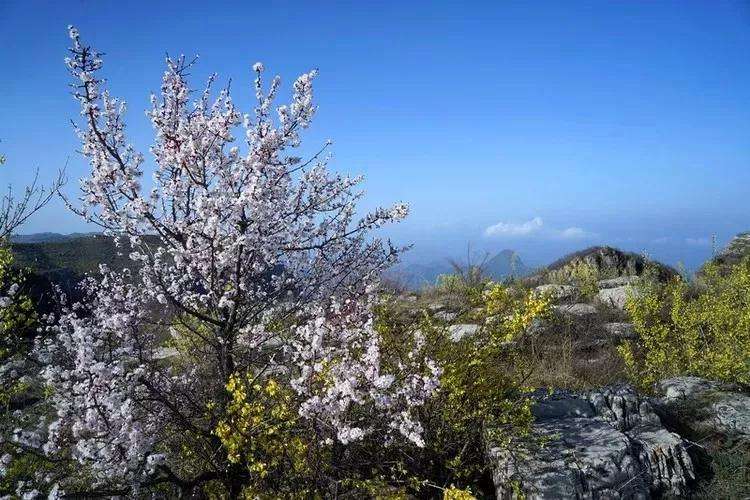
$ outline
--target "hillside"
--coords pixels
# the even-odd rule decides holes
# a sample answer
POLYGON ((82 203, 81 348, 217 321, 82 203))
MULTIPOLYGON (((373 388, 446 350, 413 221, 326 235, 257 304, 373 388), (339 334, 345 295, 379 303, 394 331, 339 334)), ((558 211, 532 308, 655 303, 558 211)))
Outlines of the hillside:
POLYGON ((612 278, 624 276, 640 276, 648 269, 656 274, 656 278, 661 281, 665 281, 678 274, 675 269, 665 264, 648 259, 642 255, 607 246, 594 246, 567 255, 555 261, 542 270, 529 278, 531 282, 544 282, 548 274, 553 273, 559 276, 571 272, 577 266, 583 264, 595 268, 601 278, 612 278))
POLYGON ((750 232, 744 232, 736 235, 730 241, 710 262, 717 264, 720 268, 725 269, 737 264, 744 258, 750 255, 750 232))
POLYGON ((15 257, 16 266, 31 268, 35 273, 46 275, 66 271, 80 276, 98 269, 99 264, 106 264, 114 268, 119 268, 125 265, 129 260, 127 255, 119 255, 112 239, 102 235, 90 235, 42 242, 20 243, 13 243, 11 247, 15 257))
POLYGON ((68 241, 79 238, 85 237, 96 236, 98 233, 78 233, 64 234, 52 232, 40 232, 42 233, 22 234, 11 235, 10 239, 12 243, 43 243, 68 241))
POLYGON ((58 286, 70 297, 75 300, 80 298, 76 285, 88 274, 97 272, 101 263, 113 269, 119 269, 132 264, 128 256, 129 252, 128 247, 117 249, 112 238, 99 234, 85 234, 63 235, 55 233, 40 233, 35 235, 27 235, 26 241, 37 241, 20 243, 17 236, 11 246, 14 257, 14 267, 30 270, 29 279, 32 297, 39 303, 42 310, 47 311, 51 306, 50 299, 53 286, 58 286))

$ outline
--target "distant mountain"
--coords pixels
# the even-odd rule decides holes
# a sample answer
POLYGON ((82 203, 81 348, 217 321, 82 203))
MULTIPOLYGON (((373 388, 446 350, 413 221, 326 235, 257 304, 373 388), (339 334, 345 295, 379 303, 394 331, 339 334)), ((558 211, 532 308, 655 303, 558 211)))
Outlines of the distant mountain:
MULTIPOLYGON (((401 264, 387 273, 385 277, 411 289, 416 289, 435 284, 440 275, 453 273, 455 271, 450 259, 447 258, 426 263, 409 263, 401 264)), ((475 263, 481 265, 485 275, 491 279, 499 281, 511 276, 522 277, 528 274, 530 270, 521 260, 517 253, 511 250, 504 250, 485 261, 475 263)), ((464 263, 458 261, 459 266, 464 263)))
POLYGON ((438 276, 444 274, 451 272, 452 268, 447 260, 418 263, 414 262, 408 263, 401 263, 385 272, 384 278, 409 289, 416 290, 429 285, 434 285, 438 276))
POLYGON ((92 236, 99 233, 79 233, 63 234, 51 232, 42 232, 40 233, 36 233, 20 235, 12 235, 10 239, 11 243, 42 243, 67 241, 78 238, 92 236))
POLYGON ((484 271, 487 276, 495 280, 501 280, 511 276, 520 277, 527 275, 531 271, 521 260, 515 251, 505 249, 487 261, 484 266, 484 271))

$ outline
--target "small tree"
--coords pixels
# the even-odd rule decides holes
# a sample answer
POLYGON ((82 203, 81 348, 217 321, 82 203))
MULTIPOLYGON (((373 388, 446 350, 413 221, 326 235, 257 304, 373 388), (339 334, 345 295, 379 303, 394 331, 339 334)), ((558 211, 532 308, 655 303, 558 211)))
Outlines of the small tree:
POLYGON ((85 281, 86 302, 68 307, 51 329, 55 337, 40 348, 44 379, 51 390, 54 417, 48 422, 45 451, 68 456, 85 466, 90 478, 88 493, 130 494, 147 487, 185 494, 201 491, 234 497, 264 490, 292 494, 335 486, 342 447, 370 435, 391 442, 400 437, 420 446, 421 428, 414 411, 435 391, 438 369, 421 355, 419 342, 408 357, 396 363, 385 363, 370 313, 374 287, 382 270, 395 261, 402 250, 369 235, 371 230, 401 219, 408 213, 403 203, 354 219, 360 180, 327 172, 327 144, 305 161, 294 152, 315 113, 312 84, 317 71, 302 74, 294 83, 291 103, 272 109, 281 81, 274 77, 267 91, 263 84, 264 65, 254 64, 256 106, 251 114, 241 115, 225 88, 211 101, 213 76, 194 102, 186 79, 191 63, 167 58, 160 96, 153 95, 148 115, 155 129, 153 188, 143 187, 145 157, 126 141, 125 105, 103 89, 101 54, 82 42, 76 29, 69 28, 73 45, 67 64, 74 81, 72 93, 81 106, 82 124, 76 129, 92 174, 81 182, 81 205, 68 202, 71 209, 130 247, 133 267, 119 273, 103 268, 101 278, 85 281), (235 145, 234 131, 244 126, 245 152, 235 145), (301 459, 310 465, 306 470, 294 469, 301 459))
MULTIPOLYGON (((65 180, 62 171, 48 188, 40 185, 37 170, 31 183, 25 187, 19 197, 10 186, 0 202, 0 415, 0 497, 9 494, 23 494, 34 490, 34 484, 40 474, 48 474, 50 463, 27 448, 24 434, 20 429, 37 421, 37 407, 41 397, 41 389, 34 377, 38 372, 38 366, 31 355, 39 319, 33 303, 29 297, 25 271, 14 268, 10 242, 11 235, 25 222, 48 203, 65 180)), ((5 155, 0 155, 0 165, 5 165, 5 155)))

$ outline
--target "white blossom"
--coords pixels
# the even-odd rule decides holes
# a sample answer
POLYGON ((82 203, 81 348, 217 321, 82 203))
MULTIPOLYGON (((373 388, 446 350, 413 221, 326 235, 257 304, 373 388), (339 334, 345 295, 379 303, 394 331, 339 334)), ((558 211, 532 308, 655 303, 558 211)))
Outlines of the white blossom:
MULTIPOLYGON (((370 312, 374 287, 382 270, 396 261, 401 249, 370 235, 372 230, 406 217, 409 208, 403 203, 355 218, 361 178, 331 173, 327 170, 329 140, 307 161, 294 153, 317 110, 313 97, 314 69, 293 82, 291 101, 271 112, 281 82, 277 76, 266 90, 262 80, 263 64, 253 64, 256 104, 253 113, 240 113, 226 88, 214 93, 212 76, 202 93, 192 93, 186 78, 190 65, 184 58, 168 59, 159 95, 153 95, 147 115, 156 133, 149 160, 127 141, 124 104, 104 89, 101 54, 82 43, 77 29, 70 27, 71 57, 65 61, 73 78, 73 94, 81 106, 81 124, 75 128, 92 173, 81 181, 80 203, 67 202, 84 219, 99 225, 134 263, 119 274, 103 267, 99 278, 85 281, 86 301, 68 306, 49 328, 53 338, 40 344, 36 355, 47 364, 42 372, 56 416, 46 429, 46 453, 61 453, 73 441, 72 458, 90 467, 97 481, 130 484, 135 488, 164 471, 176 470, 176 455, 163 452, 184 432, 211 437, 213 429, 205 414, 208 403, 222 399, 227 381, 235 373, 286 373, 300 400, 299 415, 325 426, 324 442, 332 437, 345 444, 377 431, 422 445, 421 428, 414 412, 436 389, 439 370, 423 357, 418 341, 409 357, 410 365, 386 371, 370 312), (165 337, 175 342, 186 361, 172 364, 164 357, 165 337), (313 382, 325 362, 333 383, 320 385, 313 382), (150 189, 143 188, 146 165, 152 165, 150 189), (238 127, 244 127, 244 145, 234 137, 238 127), (365 408, 370 418, 354 417, 356 408, 365 408), (279 332, 278 324, 296 325, 279 332)), ((210 464, 209 470, 226 470, 223 465, 210 464)), ((194 445, 212 446, 210 439, 194 445)))

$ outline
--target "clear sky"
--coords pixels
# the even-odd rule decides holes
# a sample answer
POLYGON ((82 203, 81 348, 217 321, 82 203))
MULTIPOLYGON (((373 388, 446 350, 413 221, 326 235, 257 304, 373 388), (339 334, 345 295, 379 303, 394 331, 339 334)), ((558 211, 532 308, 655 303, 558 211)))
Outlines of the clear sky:
MULTIPOLYGON (((66 25, 76 24, 85 39, 106 53, 105 70, 113 93, 128 100, 131 138, 144 152, 150 143, 150 127, 144 115, 150 91, 158 89, 165 53, 201 54, 193 83, 199 88, 208 72, 217 71, 223 81, 231 77, 235 99, 242 104, 250 102, 251 64, 259 60, 288 83, 301 72, 317 66, 318 117, 306 139, 311 146, 334 138, 335 169, 366 175, 366 207, 403 199, 413 206, 410 220, 389 232, 397 241, 416 243, 412 259, 456 254, 470 240, 476 249, 517 249, 524 260, 537 264, 590 244, 606 243, 692 266, 711 254, 710 235, 717 234, 720 244, 750 224, 750 3, 737 1, 654 1, 322 2, 56 1, 45 2, 0 0, 0 149, 9 160, 0 173, 0 183, 21 186, 38 166, 45 180, 68 161, 69 193, 88 167, 75 152, 77 144, 68 122, 79 112, 67 89, 68 78, 63 62, 68 44, 66 25)), ((22 232, 88 230, 57 201, 32 220, 22 232)))

